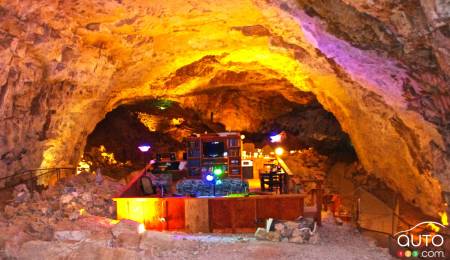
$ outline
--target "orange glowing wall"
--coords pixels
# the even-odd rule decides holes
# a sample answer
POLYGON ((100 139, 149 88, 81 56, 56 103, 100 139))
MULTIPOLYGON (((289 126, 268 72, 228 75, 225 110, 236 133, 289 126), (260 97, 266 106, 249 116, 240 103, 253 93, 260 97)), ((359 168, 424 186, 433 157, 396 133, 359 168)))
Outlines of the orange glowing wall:
POLYGON ((113 199, 116 203, 117 213, 117 219, 127 219, 142 223, 145 225, 146 229, 157 230, 180 230, 184 229, 184 200, 176 198, 115 198, 113 199))

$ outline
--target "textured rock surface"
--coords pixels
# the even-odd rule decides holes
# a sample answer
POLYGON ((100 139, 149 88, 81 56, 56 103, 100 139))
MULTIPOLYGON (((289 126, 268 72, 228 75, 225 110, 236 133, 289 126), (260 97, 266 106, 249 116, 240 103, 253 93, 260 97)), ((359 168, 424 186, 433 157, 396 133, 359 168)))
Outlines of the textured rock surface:
POLYGON ((407 5, 394 0, 370 1, 335 0, 319 1, 260 0, 230 1, 187 1, 176 0, 160 2, 112 1, 23 1, 3 1, 0 6, 0 165, 0 175, 11 174, 23 169, 76 165, 83 151, 87 136, 106 113, 121 104, 134 100, 159 97, 182 99, 196 91, 224 86, 278 92, 293 102, 299 102, 296 95, 299 90, 312 92, 326 109, 333 113, 349 136, 365 169, 383 180, 392 188, 399 191, 408 202, 418 206, 426 213, 436 216, 442 208, 441 190, 450 190, 449 146, 450 142, 449 122, 448 55, 448 3, 444 1, 407 1, 407 5))

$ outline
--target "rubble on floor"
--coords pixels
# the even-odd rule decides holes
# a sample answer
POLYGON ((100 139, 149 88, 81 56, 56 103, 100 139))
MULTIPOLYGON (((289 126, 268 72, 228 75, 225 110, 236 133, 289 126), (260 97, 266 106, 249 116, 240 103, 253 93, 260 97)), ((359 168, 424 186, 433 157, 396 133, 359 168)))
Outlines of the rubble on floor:
MULTIPOLYGON (((8 201, 0 215, 0 229, 4 232, 0 239, 0 246, 3 250, 1 254, 13 257, 17 256, 21 244, 30 240, 38 240, 49 241, 53 240, 66 241, 80 241, 90 236, 89 225, 82 217, 100 218, 106 227, 110 225, 111 220, 115 218, 115 208, 111 198, 124 188, 125 183, 104 176, 100 180, 94 175, 86 172, 81 174, 70 176, 61 180, 53 186, 40 192, 35 191, 31 192, 24 183, 14 187, 12 200, 8 201), (83 228, 80 230, 75 230, 78 226, 83 228)), ((103 226, 96 229, 102 230, 103 226)))
POLYGON ((281 221, 270 219, 267 220, 268 223, 266 228, 258 228, 255 233, 255 238, 258 240, 266 240, 275 242, 279 242, 281 241, 286 242, 303 244, 307 243, 312 244, 317 244, 319 240, 319 234, 317 231, 317 226, 315 221, 311 219, 307 218, 301 218, 296 221, 281 221))
POLYGON ((112 218, 114 217, 115 209, 111 198, 125 187, 125 182, 115 180, 105 176, 99 177, 83 171, 81 174, 70 176, 61 180, 54 185, 44 190, 40 193, 35 190, 32 194, 23 183, 14 188, 13 199, 5 208, 5 217, 14 221, 15 216, 33 216, 48 220, 50 222, 54 222, 64 218, 68 218, 74 220, 83 214, 90 214, 112 218))

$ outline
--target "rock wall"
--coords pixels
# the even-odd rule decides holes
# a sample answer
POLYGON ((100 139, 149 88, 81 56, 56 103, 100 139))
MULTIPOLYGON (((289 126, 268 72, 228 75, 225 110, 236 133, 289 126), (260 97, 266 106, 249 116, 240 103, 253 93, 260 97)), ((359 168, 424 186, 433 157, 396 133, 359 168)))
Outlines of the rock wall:
POLYGON ((332 112, 350 137, 360 160, 367 171, 385 181, 388 186, 400 192, 407 201, 419 207, 427 214, 436 216, 443 208, 441 190, 450 190, 448 114, 450 110, 448 82, 448 5, 439 1, 421 1, 419 6, 392 1, 352 1, 348 0, 306 1, 277 0, 190 1, 175 0, 160 2, 112 1, 7 1, 0 3, 0 174, 4 176, 25 169, 75 165, 79 159, 88 135, 107 112, 121 104, 149 97, 180 98, 202 89, 229 86, 277 92, 293 102, 299 102, 296 94, 299 90, 313 93, 324 108, 332 112), (410 21, 413 29, 408 31, 406 21, 410 21))

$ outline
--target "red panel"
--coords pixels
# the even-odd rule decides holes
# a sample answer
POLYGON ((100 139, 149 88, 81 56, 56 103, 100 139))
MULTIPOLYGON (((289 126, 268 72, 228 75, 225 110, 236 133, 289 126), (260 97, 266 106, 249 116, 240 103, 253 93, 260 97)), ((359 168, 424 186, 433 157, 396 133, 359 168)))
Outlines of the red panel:
POLYGON ((227 200, 232 206, 232 214, 233 232, 235 232, 239 229, 256 229, 256 200, 252 199, 248 199, 244 198, 245 199, 241 199, 227 200))
MULTIPOLYGON (((294 220, 303 214, 303 195, 294 196, 286 195, 278 196, 261 196, 238 198, 214 198, 208 199, 209 215, 209 229, 214 232, 253 232, 258 225, 262 226, 267 218, 272 218, 284 220, 294 220)), ((160 230, 185 230, 185 198, 116 198, 118 217, 134 220, 145 224, 147 229, 160 230)))
POLYGON ((280 197, 282 196, 270 197, 266 198, 261 198, 257 200, 257 216, 258 220, 264 220, 268 218, 272 218, 284 220, 294 220, 303 214, 303 198, 299 197, 280 197))
POLYGON ((214 233, 214 230, 228 232, 223 230, 228 230, 232 231, 232 205, 227 200, 223 200, 209 199, 210 224, 210 228, 214 233))
POLYGON ((166 219, 167 223, 167 227, 166 225, 167 230, 183 230, 185 227, 185 205, 184 200, 185 199, 181 198, 174 199, 176 198, 172 199, 166 199, 167 215, 166 219))
POLYGON ((240 232, 253 232, 256 227, 256 203, 255 199, 249 198, 225 198, 221 199, 209 199, 210 215, 210 226, 213 232, 225 232, 229 233, 240 232))

